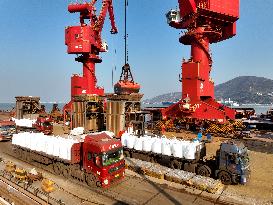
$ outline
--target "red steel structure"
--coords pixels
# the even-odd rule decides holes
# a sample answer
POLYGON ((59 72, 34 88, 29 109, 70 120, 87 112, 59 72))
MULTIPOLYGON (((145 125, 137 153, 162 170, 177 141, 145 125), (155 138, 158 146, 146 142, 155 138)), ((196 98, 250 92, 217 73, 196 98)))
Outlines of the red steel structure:
POLYGON ((179 10, 172 10, 167 13, 168 23, 171 27, 178 29, 187 29, 180 38, 179 40, 182 44, 191 46, 191 58, 187 61, 183 60, 182 65, 182 77, 180 80, 182 83, 182 97, 181 101, 167 108, 162 110, 163 118, 177 118, 182 116, 201 120, 205 119, 210 120, 217 120, 220 122, 224 122, 228 119, 235 119, 235 112, 234 110, 215 101, 214 92, 214 83, 210 76, 210 73, 212 69, 212 59, 209 47, 211 43, 216 43, 232 37, 236 35, 236 22, 239 18, 239 0, 178 0, 179 6, 179 10))
MULTIPOLYGON (((67 50, 68 54, 76 54, 79 56, 75 60, 83 64, 83 76, 73 75, 71 79, 71 101, 73 101, 73 96, 86 95, 95 95, 104 96, 104 89, 96 86, 97 82, 95 72, 95 63, 101 63, 102 61, 99 55, 100 52, 107 52, 108 48, 107 44, 103 42, 101 34, 107 12, 108 12, 112 28, 110 33, 115 34, 118 32, 115 22, 112 0, 102 0, 102 7, 100 12, 98 16, 96 14, 96 10, 95 5, 98 0, 93 0, 89 3, 82 3, 70 4, 68 7, 68 11, 71 13, 80 13, 80 26, 70 26, 65 29, 65 43, 67 46, 67 50)), ((70 102, 65 106, 64 110, 71 110, 72 102, 70 102)))

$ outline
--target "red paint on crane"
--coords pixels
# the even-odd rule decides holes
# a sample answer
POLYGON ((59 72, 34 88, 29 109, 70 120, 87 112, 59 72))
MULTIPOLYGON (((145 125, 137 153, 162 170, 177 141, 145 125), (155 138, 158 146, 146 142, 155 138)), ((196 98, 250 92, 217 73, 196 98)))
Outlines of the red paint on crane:
POLYGON ((203 120, 203 119, 216 120, 223 122, 229 119, 235 119, 235 112, 234 110, 215 101, 214 92, 214 83, 210 76, 213 62, 210 51, 210 44, 220 42, 236 35, 236 22, 239 17, 239 0, 232 0, 228 1, 224 0, 178 0, 180 10, 177 11, 173 10, 167 14, 169 26, 179 29, 188 29, 179 39, 180 43, 191 46, 191 58, 187 61, 182 61, 182 76, 181 80, 182 84, 182 98, 180 102, 162 110, 163 118, 188 117, 203 120))

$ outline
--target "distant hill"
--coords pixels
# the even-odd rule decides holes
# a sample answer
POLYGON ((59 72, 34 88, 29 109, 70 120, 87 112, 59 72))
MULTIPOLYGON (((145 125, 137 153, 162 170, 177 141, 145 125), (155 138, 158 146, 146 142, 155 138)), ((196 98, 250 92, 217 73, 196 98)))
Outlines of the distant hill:
MULTIPOLYGON (((219 99, 227 100, 230 98, 232 101, 236 101, 242 104, 258 103, 259 104, 268 104, 273 103, 273 80, 261 77, 249 76, 241 76, 233 79, 224 83, 215 86, 215 95, 216 99, 221 100, 219 99)), ((172 92, 174 93, 169 93, 157 96, 153 98, 144 100, 143 103, 155 104, 159 104, 167 101, 174 102, 181 98, 181 92, 172 92)))
POLYGON ((215 88, 215 95, 217 99, 222 99, 220 98, 226 99, 230 98, 233 100, 244 104, 251 103, 268 104, 273 103, 273 80, 261 77, 249 76, 242 76, 233 79, 222 84, 217 85, 215 88))
POLYGON ((147 99, 143 101, 143 103, 152 104, 160 104, 162 102, 175 102, 179 100, 180 100, 181 96, 181 92, 171 92, 173 93, 169 93, 157 96, 150 99, 147 99))

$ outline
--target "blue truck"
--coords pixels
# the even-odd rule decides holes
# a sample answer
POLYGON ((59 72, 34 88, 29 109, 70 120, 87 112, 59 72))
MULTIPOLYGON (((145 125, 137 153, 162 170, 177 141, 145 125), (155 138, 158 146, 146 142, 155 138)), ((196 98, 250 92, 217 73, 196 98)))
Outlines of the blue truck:
POLYGON ((196 150, 195 156, 195 160, 190 160, 183 158, 178 158, 173 156, 169 156, 161 154, 150 152, 141 151, 124 147, 124 153, 125 157, 134 158, 151 162, 156 163, 167 166, 173 169, 178 169, 187 171, 195 173, 203 176, 216 178, 221 180, 223 184, 227 185, 234 184, 245 184, 248 182, 250 174, 249 161, 248 150, 242 142, 233 140, 229 140, 231 141, 222 142, 219 149, 216 153, 216 156, 210 159, 206 159, 206 143, 203 144, 200 149, 196 150))

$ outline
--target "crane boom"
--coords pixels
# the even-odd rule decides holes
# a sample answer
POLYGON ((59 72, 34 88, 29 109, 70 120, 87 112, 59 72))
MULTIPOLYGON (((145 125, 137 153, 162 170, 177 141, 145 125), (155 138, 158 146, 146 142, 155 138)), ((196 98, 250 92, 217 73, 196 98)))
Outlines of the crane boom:
POLYGON ((111 33, 114 34, 118 33, 118 32, 115 21, 114 13, 113 9, 112 0, 103 0, 102 5, 103 5, 99 15, 96 22, 94 26, 94 29, 100 33, 102 30, 104 23, 107 12, 108 11, 112 29, 111 28, 111 33))

